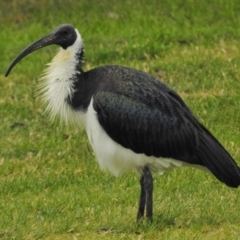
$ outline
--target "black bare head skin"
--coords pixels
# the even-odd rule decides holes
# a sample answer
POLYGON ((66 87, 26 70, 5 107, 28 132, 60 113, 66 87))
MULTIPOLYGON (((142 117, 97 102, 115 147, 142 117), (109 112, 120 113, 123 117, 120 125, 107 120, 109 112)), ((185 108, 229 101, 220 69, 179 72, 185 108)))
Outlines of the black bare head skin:
POLYGON ((7 77, 9 73, 10 73, 13 67, 23 58, 32 52, 43 47, 54 44, 61 46, 63 49, 67 49, 68 47, 73 45, 77 38, 77 34, 75 29, 72 25, 68 24, 62 24, 54 29, 53 32, 45 36, 34 42, 23 50, 12 62, 6 72, 5 75, 7 77))
POLYGON ((53 30, 52 34, 55 40, 55 43, 53 44, 56 44, 60 46, 64 49, 68 48, 68 47, 73 45, 77 37, 77 34, 75 29, 72 25, 68 24, 62 24, 53 30))

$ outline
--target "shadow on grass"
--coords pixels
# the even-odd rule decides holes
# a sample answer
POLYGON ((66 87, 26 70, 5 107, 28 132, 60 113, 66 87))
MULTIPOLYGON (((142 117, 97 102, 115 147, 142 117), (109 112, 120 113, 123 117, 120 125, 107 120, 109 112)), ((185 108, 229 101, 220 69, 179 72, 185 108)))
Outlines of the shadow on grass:
POLYGON ((199 215, 192 216, 188 219, 183 212, 183 215, 167 216, 169 215, 164 214, 160 214, 156 216, 155 216, 154 220, 153 225, 154 228, 160 231, 163 231, 168 228, 181 229, 185 229, 198 228, 202 229, 209 228, 209 227, 213 229, 225 224, 229 222, 228 219, 219 219, 218 217, 211 214, 205 215, 207 216, 199 215))

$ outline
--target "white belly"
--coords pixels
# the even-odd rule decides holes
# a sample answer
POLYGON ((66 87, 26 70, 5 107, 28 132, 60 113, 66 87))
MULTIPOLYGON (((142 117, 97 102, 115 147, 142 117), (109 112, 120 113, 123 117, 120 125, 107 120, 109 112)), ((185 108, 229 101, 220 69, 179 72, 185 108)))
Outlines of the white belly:
POLYGON ((85 126, 88 137, 93 149, 101 169, 108 170, 113 174, 117 176, 122 173, 133 170, 136 171, 141 172, 142 167, 148 165, 152 172, 156 172, 162 175, 164 172, 183 165, 182 161, 166 158, 159 158, 146 156, 145 154, 135 154, 132 150, 124 148, 119 144, 114 141, 108 136, 100 125, 97 118, 97 114, 93 108, 92 100, 86 114, 86 126, 85 126))

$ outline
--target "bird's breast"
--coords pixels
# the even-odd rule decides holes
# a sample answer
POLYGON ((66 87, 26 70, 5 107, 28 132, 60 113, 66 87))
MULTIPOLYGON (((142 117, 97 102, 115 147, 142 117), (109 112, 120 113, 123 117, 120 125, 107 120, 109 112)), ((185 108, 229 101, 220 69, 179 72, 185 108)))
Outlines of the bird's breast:
POLYGON ((51 118, 55 118, 58 114, 61 119, 68 123, 77 123, 84 126, 84 113, 76 110, 72 108, 67 99, 72 99, 73 95, 75 91, 74 86, 74 76, 81 73, 76 71, 75 64, 76 66, 75 58, 71 56, 71 51, 60 50, 51 63, 48 64, 48 67, 45 71, 43 75, 40 79, 38 91, 42 98, 43 102, 46 107, 46 111, 50 113, 51 118))

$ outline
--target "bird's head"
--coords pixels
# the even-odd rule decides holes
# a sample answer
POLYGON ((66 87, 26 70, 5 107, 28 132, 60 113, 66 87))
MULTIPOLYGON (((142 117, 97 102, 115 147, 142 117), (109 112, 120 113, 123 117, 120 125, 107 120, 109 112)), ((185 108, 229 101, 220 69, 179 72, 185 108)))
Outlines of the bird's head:
POLYGON ((66 49, 74 44, 78 36, 77 31, 72 25, 68 24, 62 24, 54 29, 51 33, 45 36, 34 42, 23 50, 12 62, 8 68, 5 74, 6 78, 14 66, 23 58, 32 52, 36 50, 44 47, 50 45, 55 44, 60 46, 64 49, 66 49))

